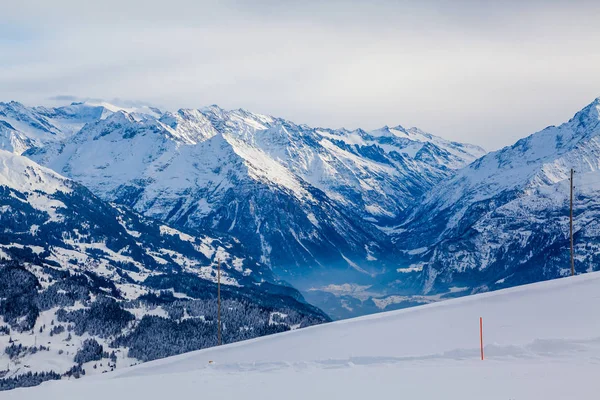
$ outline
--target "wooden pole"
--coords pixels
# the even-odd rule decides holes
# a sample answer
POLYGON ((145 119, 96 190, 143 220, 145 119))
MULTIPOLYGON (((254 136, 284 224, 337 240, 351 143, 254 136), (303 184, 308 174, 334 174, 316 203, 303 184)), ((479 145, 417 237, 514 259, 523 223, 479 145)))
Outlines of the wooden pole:
POLYGON ((480 317, 480 346, 481 356, 481 360, 484 360, 484 356, 483 339, 483 332, 482 317, 480 317))
POLYGON ((222 343, 221 321, 221 307, 220 288, 220 276, 221 278, 220 269, 220 260, 218 260, 218 345, 220 346, 222 343))
POLYGON ((574 188, 573 183, 574 173, 574 169, 571 169, 570 188, 570 254, 571 272, 571 276, 575 276, 574 261, 574 249, 573 228, 573 196, 574 188))

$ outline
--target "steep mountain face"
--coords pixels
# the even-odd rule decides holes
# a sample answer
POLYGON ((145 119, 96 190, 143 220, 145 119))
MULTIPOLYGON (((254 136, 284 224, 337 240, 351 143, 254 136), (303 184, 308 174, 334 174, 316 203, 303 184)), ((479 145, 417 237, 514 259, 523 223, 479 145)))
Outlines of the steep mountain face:
POLYGON ((197 234, 193 236, 99 199, 84 187, 22 156, 0 150, 0 258, 0 364, 9 368, 0 372, 0 387, 14 387, 38 383, 42 380, 100 372, 140 362, 214 345, 216 341, 216 296, 217 262, 221 265, 222 296, 225 302, 224 320, 224 341, 230 342, 327 321, 328 317, 318 309, 306 303, 298 291, 275 278, 269 268, 248 256, 243 246, 235 239, 197 234))
POLYGON ((121 111, 83 127, 79 132, 61 141, 29 150, 25 154, 36 161, 78 181, 105 199, 129 206, 146 215, 185 229, 209 229, 234 236, 247 245, 254 257, 273 268, 275 272, 304 290, 331 284, 361 284, 385 286, 378 277, 394 272, 397 267, 397 253, 384 228, 403 219, 414 200, 442 180, 451 177, 457 169, 484 153, 480 148, 446 141, 413 128, 383 128, 374 132, 316 129, 281 119, 240 110, 227 111, 212 106, 199 110, 182 110, 164 113, 158 118, 151 115, 134 115, 121 111))
POLYGON ((35 142, 31 139, 25 135, 18 131, 9 123, 5 121, 0 120, 0 149, 19 154, 30 148, 35 146, 35 142))
POLYGON ((424 291, 433 293, 446 290, 452 286, 476 291, 493 289, 570 274, 569 229, 569 213, 570 169, 575 168, 575 212, 574 233, 576 258, 575 267, 579 273, 598 269, 600 260, 598 237, 600 233, 600 205, 598 194, 600 190, 600 98, 596 100, 559 127, 552 126, 519 141, 513 146, 488 154, 457 173, 455 177, 439 185, 428 194, 420 206, 396 237, 398 243, 409 250, 406 254, 412 264, 412 279, 420 282, 424 291))

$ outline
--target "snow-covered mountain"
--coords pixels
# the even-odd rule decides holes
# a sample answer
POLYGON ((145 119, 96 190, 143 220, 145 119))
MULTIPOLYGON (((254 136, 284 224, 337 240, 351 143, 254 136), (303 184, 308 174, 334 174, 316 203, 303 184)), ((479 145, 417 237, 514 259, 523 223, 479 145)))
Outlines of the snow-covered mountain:
POLYGON ((134 274, 137 280, 142 281, 154 272, 165 271, 177 271, 195 273, 209 280, 215 281, 214 268, 218 258, 223 262, 225 279, 234 284, 250 280, 257 282, 274 280, 270 269, 244 256, 243 247, 234 239, 214 238, 204 235, 192 236, 151 220, 139 216, 122 207, 109 204, 97 198, 82 186, 38 165, 27 158, 0 150, 0 187, 2 191, 2 211, 1 215, 3 230, 1 255, 4 259, 18 260, 22 257, 21 253, 30 251, 42 262, 69 264, 69 269, 88 266, 99 274, 109 279, 117 277, 121 271, 125 275, 134 274))
POLYGON ((436 186, 424 199, 419 207, 403 226, 405 230, 396 237, 399 243, 409 250, 415 279, 420 280, 426 293, 447 290, 449 286, 464 287, 470 290, 488 290, 567 275, 570 271, 569 253, 569 217, 570 169, 575 168, 575 268, 578 273, 600 269, 600 248, 598 241, 600 234, 600 97, 579 112, 569 121, 559 126, 551 126, 517 142, 513 146, 488 154, 460 171, 451 179, 436 186))
POLYGON ((401 397, 413 400, 447 399, 452 400, 505 400, 509 399, 560 400, 568 399, 589 400, 597 399, 597 373, 600 354, 600 320, 596 318, 600 280, 600 273, 584 275, 441 302, 436 304, 342 321, 163 359, 76 382, 49 382, 40 387, 6 392, 3 398, 10 400, 128 399, 138 397, 150 400, 160 400, 166 397, 187 399, 201 392, 210 397, 226 399, 273 400, 283 398, 297 400, 330 398, 352 400, 401 397), (480 359, 479 317, 483 319, 484 361, 480 359))
POLYGON ((128 113, 136 118, 142 118, 147 115, 158 116, 163 113, 159 110, 151 107, 125 108, 115 106, 109 103, 85 103, 81 102, 59 107, 27 107, 20 103, 12 101, 7 103, 0 102, 0 149, 20 154, 30 148, 42 146, 65 139, 76 133, 86 124, 98 121, 120 111, 128 113))
POLYGON ((386 227, 403 220, 417 199, 439 182, 453 176, 455 170, 469 163, 485 152, 481 148, 447 141, 414 128, 386 127, 371 132, 324 129, 295 124, 286 120, 241 110, 226 111, 215 105, 198 110, 182 110, 155 115, 119 110, 86 125, 79 131, 62 139, 28 150, 24 154, 36 161, 83 184, 100 197, 131 207, 147 216, 159 219, 182 229, 208 229, 235 236, 249 248, 252 255, 303 290, 325 287, 330 284, 374 284, 374 277, 394 272, 397 267, 395 247, 390 240, 386 227))
POLYGON ((305 302, 297 290, 278 280, 267 266, 252 259, 239 241, 229 237, 211 236, 194 231, 194 236, 137 214, 124 207, 108 203, 94 196, 88 189, 22 156, 0 150, 0 328, 0 365, 9 367, 0 371, 0 388, 6 383, 10 387, 34 384, 46 379, 104 371, 216 344, 216 300, 217 262, 221 265, 222 296, 224 300, 224 341, 230 342, 330 320, 323 312, 305 302))

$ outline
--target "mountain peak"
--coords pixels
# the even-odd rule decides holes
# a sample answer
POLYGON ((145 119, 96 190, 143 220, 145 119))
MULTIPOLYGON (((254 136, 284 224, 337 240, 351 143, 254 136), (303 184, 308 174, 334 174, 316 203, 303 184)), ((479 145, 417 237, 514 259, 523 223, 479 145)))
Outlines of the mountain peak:
POLYGON ((390 129, 390 128, 387 124, 382 127, 368 132, 369 135, 375 137, 389 136, 393 136, 393 134, 390 129))
POLYGON ((131 123, 135 122, 135 120, 130 114, 123 110, 119 110, 108 116, 105 120, 108 122, 117 123, 131 123))
POLYGON ((7 103, 5 102, 0 102, 0 106, 8 106, 12 108, 20 108, 18 109, 26 108, 25 105, 20 102, 12 100, 7 103))
POLYGON ((213 105, 206 106, 199 109, 200 112, 216 113, 221 114, 227 111, 216 104, 211 104, 213 105))
POLYGON ((600 97, 599 97, 594 100, 594 101, 584 108, 578 113, 577 113, 575 117, 577 117, 577 115, 584 115, 591 121, 596 121, 600 120, 600 97))
POLYGON ((159 121, 166 125, 174 131, 174 136, 181 139, 188 144, 196 144, 215 136, 218 132, 214 127, 209 118, 199 110, 195 109, 180 109, 175 113, 167 112, 162 115, 159 121))
POLYGON ((17 101, 12 100, 7 103, 3 102, 0 102, 0 109, 4 108, 9 110, 13 112, 14 113, 20 113, 25 112, 27 111, 27 107, 23 104, 17 101))

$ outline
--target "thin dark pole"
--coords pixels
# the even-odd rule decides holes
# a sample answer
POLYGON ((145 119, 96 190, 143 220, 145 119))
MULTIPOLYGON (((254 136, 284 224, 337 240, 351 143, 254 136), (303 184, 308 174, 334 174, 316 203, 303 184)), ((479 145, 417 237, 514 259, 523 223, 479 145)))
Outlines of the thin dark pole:
POLYGON ((218 260, 218 345, 220 346, 222 343, 221 322, 221 306, 220 287, 220 276, 221 278, 220 269, 220 260, 218 260))
POLYGON ((571 169, 570 188, 570 254, 571 272, 572 277, 575 275, 574 262, 574 250, 573 227, 573 195, 574 189, 573 185, 574 171, 575 170, 571 169))

